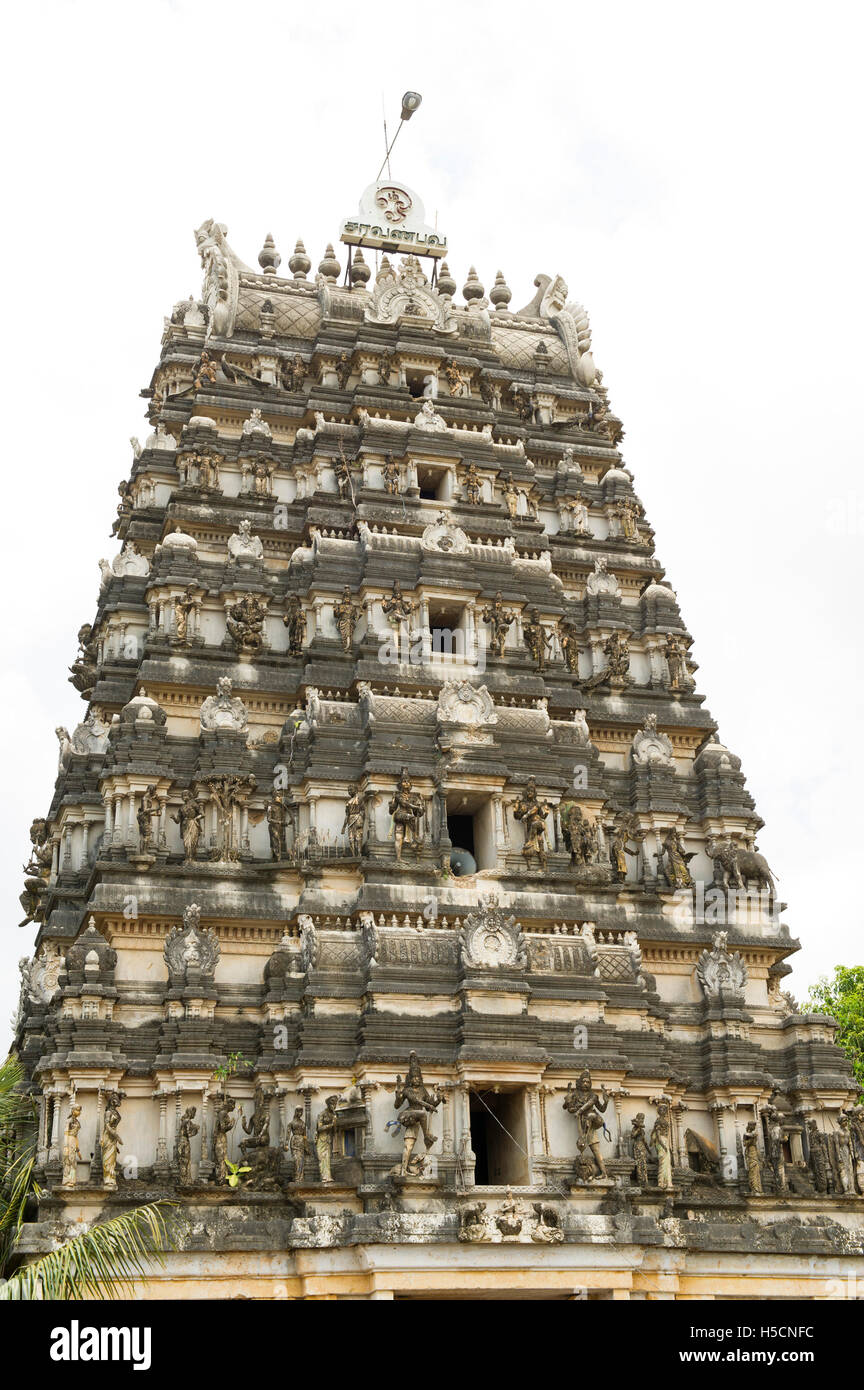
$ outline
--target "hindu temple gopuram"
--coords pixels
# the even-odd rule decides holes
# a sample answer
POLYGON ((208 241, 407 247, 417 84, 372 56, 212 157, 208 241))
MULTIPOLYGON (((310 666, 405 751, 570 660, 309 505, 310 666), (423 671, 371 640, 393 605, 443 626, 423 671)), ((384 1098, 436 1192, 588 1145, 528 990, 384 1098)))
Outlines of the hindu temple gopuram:
POLYGON ((59 769, 51 803, 34 806, 23 905, 38 934, 33 960, 24 961, 15 1039, 38 1105, 39 1212, 23 1248, 49 1250, 66 1222, 91 1221, 161 1197, 181 1204, 177 1245, 144 1286, 145 1298, 830 1298, 864 1268, 864 1112, 830 1018, 802 1012, 785 986, 797 944, 782 921, 777 874, 756 843, 761 823, 740 767, 703 702, 689 634, 622 449, 624 431, 592 353, 590 318, 554 272, 511 289, 503 272, 453 276, 454 253, 404 185, 374 183, 316 267, 299 240, 285 266, 271 235, 250 268, 212 220, 195 232, 203 289, 171 309, 145 399, 149 422, 121 484, 110 549, 70 660, 81 720, 58 729, 59 769))

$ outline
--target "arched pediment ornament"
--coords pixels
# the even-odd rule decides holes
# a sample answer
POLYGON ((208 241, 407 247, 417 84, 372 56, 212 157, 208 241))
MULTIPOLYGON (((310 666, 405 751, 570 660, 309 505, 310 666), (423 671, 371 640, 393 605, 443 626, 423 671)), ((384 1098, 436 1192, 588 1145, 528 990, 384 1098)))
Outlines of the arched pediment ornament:
POLYGON ((460 682, 446 682, 440 691, 437 709, 437 719, 439 723, 466 726, 493 725, 499 722, 493 700, 486 686, 475 688, 467 680, 460 682))
POLYGON ((461 946, 461 956, 463 967, 474 969, 499 969, 524 970, 528 963, 526 942, 520 926, 515 917, 507 914, 499 907, 497 897, 493 895, 481 901, 480 908, 466 918, 462 931, 461 946))
POLYGON ((727 948, 729 935, 725 932, 718 932, 712 937, 713 946, 711 951, 705 950, 700 954, 696 966, 696 973, 706 998, 718 998, 724 995, 741 995, 747 982, 748 972, 739 953, 730 953, 727 948))
POLYGON ((459 527, 449 520, 445 513, 440 513, 436 521, 424 529, 421 540, 421 544, 424 550, 431 550, 454 554, 463 554, 468 550, 469 542, 467 534, 459 527))
POLYGON ((457 323, 449 296, 442 296, 431 286, 416 257, 406 256, 395 271, 387 262, 379 274, 365 312, 366 321, 376 323, 395 323, 403 316, 426 319, 436 331, 449 334, 457 333, 457 323))
POLYGON ((196 972, 201 976, 212 979, 221 954, 221 950, 217 935, 212 929, 203 929, 200 925, 200 908, 194 904, 184 909, 184 926, 173 926, 166 939, 163 952, 165 961, 172 976, 187 977, 189 971, 196 972))

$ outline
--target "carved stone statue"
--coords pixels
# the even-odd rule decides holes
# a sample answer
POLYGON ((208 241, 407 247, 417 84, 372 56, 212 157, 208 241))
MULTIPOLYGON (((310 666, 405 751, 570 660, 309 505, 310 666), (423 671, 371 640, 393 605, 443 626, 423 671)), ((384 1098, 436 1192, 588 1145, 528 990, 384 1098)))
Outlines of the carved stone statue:
POLYGON ((350 587, 345 585, 341 598, 334 606, 333 614, 344 652, 349 653, 352 649, 355 631, 358 620, 362 615, 363 607, 353 604, 350 587))
POLYGON ((606 1165, 600 1149, 599 1133, 606 1126, 603 1117, 610 1099, 602 1085, 599 1097, 592 1087, 589 1071, 584 1071, 574 1083, 569 1083, 563 1105, 564 1110, 573 1115, 577 1122, 577 1170, 582 1180, 606 1179, 607 1175, 606 1165))
POLYGON ((515 618, 515 612, 505 609, 501 591, 497 591, 493 603, 484 607, 481 613, 482 620, 489 625, 491 630, 489 639, 491 648, 494 654, 499 657, 503 656, 505 643, 509 629, 515 618))
POLYGON ((355 856, 361 856, 365 829, 366 804, 367 794, 360 791, 357 784, 351 783, 348 788, 348 797, 346 801, 342 831, 347 837, 351 853, 355 856))
POLYGON ((394 1102, 397 1112, 404 1105, 405 1109, 399 1116, 399 1123, 403 1131, 403 1149, 399 1172, 403 1176, 421 1176, 425 1165, 421 1157, 413 1155, 418 1136, 422 1132, 427 1151, 437 1142, 437 1137, 429 1130, 429 1117, 444 1101, 436 1086, 428 1090, 423 1081, 422 1073, 415 1051, 410 1051, 408 1069, 404 1082, 401 1075, 397 1075, 394 1102))
POLYGON ((564 659, 566 669, 571 672, 579 674, 579 630, 576 624, 562 617, 558 620, 557 631, 559 642, 564 659))
POLYGON ((540 620, 537 608, 531 605, 526 611, 522 626, 523 634, 523 640, 534 661, 536 670, 541 672, 545 670, 547 658, 552 645, 550 635, 540 620))
POLYGON ((142 851, 146 849, 151 843, 153 818, 157 808, 156 797, 156 784, 147 787, 142 794, 136 816, 139 836, 139 844, 142 851))
POLYGON ((339 1097, 334 1095, 326 1098, 324 1109, 319 1114, 316 1125, 315 1144, 321 1183, 329 1183, 333 1181, 331 1169, 335 1132, 336 1110, 339 1097))
POLYGON ((186 788, 182 794, 181 804, 176 814, 171 815, 171 820, 179 826, 184 848, 185 862, 193 861, 196 857, 204 822, 203 810, 194 791, 186 788))
POLYGON ((503 1238, 512 1238, 520 1235, 525 1217, 525 1209, 523 1204, 518 1198, 514 1198, 511 1188, 508 1184, 506 1191, 506 1200, 501 1203, 495 1223, 503 1238))
POLYGON ((212 359, 206 350, 202 350, 198 363, 195 369, 195 375, 193 386, 195 390, 201 389, 204 383, 215 384, 217 380, 217 363, 212 359))
POLYGON ((416 606, 414 602, 402 594, 400 582, 394 579, 390 597, 382 601, 382 609, 387 619, 392 625, 397 626, 403 621, 407 621, 416 610, 416 606))
POLYGON ((306 622, 301 599, 296 593, 289 593, 286 599, 286 612, 282 620, 288 634, 288 648, 290 656, 298 656, 302 655, 306 638, 306 622))
POLYGON ((237 861, 244 846, 238 843, 235 809, 243 807, 255 788, 256 780, 252 774, 225 775, 206 779, 206 786, 217 809, 218 841, 213 857, 220 863, 237 861))
POLYGON ((567 802, 562 804, 559 815, 564 842, 570 853, 570 866, 575 867, 595 864, 599 857, 599 841, 596 823, 588 820, 578 804, 574 802, 567 802))
POLYGON ((421 847, 421 825, 426 811, 424 799, 413 791, 413 783, 403 768, 393 796, 389 803, 388 809, 393 819, 396 860, 401 862, 403 849, 406 845, 418 854, 421 847))
POLYGON ((256 595, 246 594, 239 600, 228 607, 226 617, 227 631, 240 651, 254 654, 260 652, 265 643, 264 624, 267 611, 267 602, 256 595))
POLYGON ((254 561, 263 559, 263 544, 260 538, 252 534, 251 521, 245 519, 240 522, 238 532, 230 536, 227 545, 229 557, 236 563, 254 561))
POLYGON ((74 1188, 76 1184, 77 1169, 75 1165, 82 1160, 78 1140, 81 1124, 81 1106, 73 1103, 70 1107, 64 1132, 62 1156, 62 1177, 61 1186, 65 1188, 74 1188))
POLYGON ((476 464, 471 461, 461 476, 461 486, 465 497, 469 504, 474 505, 481 504, 483 480, 477 469, 476 464))
POLYGON ((786 1169, 783 1143, 786 1136, 782 1115, 779 1109, 771 1103, 763 1107, 762 1114, 765 1127, 767 1156, 774 1176, 776 1192, 782 1193, 787 1191, 786 1169))
POLYGON ((504 476, 501 486, 501 492, 510 518, 515 519, 518 514, 518 507, 520 492, 514 482, 511 472, 507 472, 504 476))
POLYGON ((79 629, 78 636, 79 650, 77 658, 70 668, 70 683, 86 698, 90 697, 98 679, 98 643, 92 624, 86 623, 79 629))
POLYGON ((670 1104, 662 1099, 657 1102, 657 1116, 651 1133, 650 1144, 658 1157, 658 1187, 669 1190, 673 1185, 670 1104))
POLYGON ((105 1111, 100 1145, 103 1175, 103 1187, 116 1190, 117 1184, 116 1168, 121 1142, 118 1128, 120 1120, 119 1104, 122 1098, 120 1092, 110 1090, 105 1093, 105 1111))
POLYGON ((550 804, 540 801, 537 792, 536 781, 533 777, 528 780, 524 791, 513 803, 513 817, 522 824, 524 838, 522 853, 528 867, 533 856, 537 858, 541 870, 545 871, 547 866, 547 834, 546 819, 552 808, 550 804))
POLYGON ((282 791, 276 789, 267 805, 267 818, 271 857, 275 861, 280 861, 284 858, 286 845, 285 836, 287 821, 287 809, 282 791))
POLYGON ((644 834, 639 827, 638 818, 624 814, 615 822, 610 839, 610 855, 616 879, 620 882, 626 880, 628 871, 627 856, 638 854, 638 845, 644 838, 644 834), (631 851, 627 846, 632 842, 636 842, 637 849, 631 851))
POLYGON ((672 634, 667 636, 664 649, 669 675, 669 690, 683 690, 692 688, 694 682, 689 673, 687 661, 687 650, 683 640, 679 637, 672 634))
POLYGON ((192 1106, 185 1109, 180 1122, 176 1149, 178 1172, 178 1181, 181 1186, 188 1186, 192 1180, 192 1139, 200 1132, 200 1126, 194 1122, 198 1107, 192 1106))
POLYGON ((194 586, 189 585, 183 593, 174 597, 172 601, 174 620, 174 627, 172 639, 177 645, 186 645, 190 639, 190 618, 194 615, 200 613, 202 605, 201 597, 195 593, 194 586))
POLYGON ((814 1118, 806 1121, 809 1156, 809 1162, 815 1188, 820 1195, 824 1195, 828 1192, 830 1167, 828 1151, 827 1136, 820 1130, 814 1118))
POLYGON ((24 892, 20 895, 19 900, 26 916, 20 925, 24 926, 31 921, 41 922, 44 917, 44 902, 50 876, 53 856, 48 821, 43 818, 35 818, 30 827, 31 852, 30 859, 23 869, 25 876, 24 892))
POLYGON ((400 490, 400 470, 391 453, 387 453, 382 471, 385 492, 392 497, 398 495, 400 490))
POLYGON ((758 1140, 758 1127, 755 1120, 748 1122, 742 1139, 749 1192, 754 1195, 759 1195, 763 1194, 761 1159, 758 1140))
POLYGON ((236 1124, 237 1116, 235 1112, 236 1101, 232 1097, 223 1096, 217 1107, 214 1121, 213 1142, 214 1180, 218 1183, 225 1183, 228 1175, 227 1164, 228 1138, 236 1124))
POLYGON ((657 855, 658 866, 662 871, 668 887, 673 889, 693 887, 693 880, 687 864, 695 855, 685 851, 680 832, 673 827, 666 832, 661 841, 661 848, 657 855))
POLYGON ((305 1171, 306 1160, 311 1151, 306 1128, 304 1109, 303 1105, 295 1107, 289 1126, 289 1143, 285 1146, 289 1151, 293 1161, 293 1183, 298 1184, 302 1183, 305 1171))
POLYGON ((648 1184, 648 1170, 647 1166, 649 1154, 648 1139, 645 1127, 645 1112, 639 1112, 633 1119, 631 1127, 631 1150, 635 1165, 636 1184, 644 1189, 648 1184))
POLYGON ((706 950, 701 953, 696 966, 696 973, 706 998, 721 998, 725 995, 742 995, 747 982, 748 973, 739 953, 730 953, 727 948, 728 942, 728 935, 725 931, 714 933, 711 952, 706 950))

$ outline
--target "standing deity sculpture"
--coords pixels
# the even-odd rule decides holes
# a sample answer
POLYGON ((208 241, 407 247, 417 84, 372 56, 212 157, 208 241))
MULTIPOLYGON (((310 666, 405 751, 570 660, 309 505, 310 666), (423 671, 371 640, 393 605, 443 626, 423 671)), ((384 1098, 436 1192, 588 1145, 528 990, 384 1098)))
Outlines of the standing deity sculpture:
POLYGON ((340 456, 333 461, 333 469, 340 498, 353 500, 353 483, 350 465, 346 459, 340 445, 340 456))
POLYGON ((654 1102, 657 1106, 657 1116, 651 1133, 650 1144, 657 1156, 658 1164, 658 1187, 669 1190, 673 1185, 672 1151, 671 1140, 671 1106, 664 1098, 654 1102))
POLYGON ((79 1146, 78 1138, 81 1126, 81 1108, 79 1104, 71 1103, 64 1132, 62 1155, 62 1175, 61 1186, 65 1188, 74 1188, 76 1184, 77 1170, 77 1163, 83 1161, 79 1146))
POLYGON ((809 1163, 816 1191, 820 1195, 827 1194, 829 1186, 830 1163, 829 1159, 827 1137, 819 1128, 814 1119, 809 1119, 806 1123, 809 1154, 809 1163))
POLYGON ((631 815, 621 815, 613 827, 610 838, 610 856, 616 879, 620 882, 626 880, 628 872, 627 856, 638 856, 640 845, 644 839, 644 833, 639 826, 638 817, 631 815), (628 848, 631 842, 636 843, 636 848, 632 850, 628 848))
POLYGON ((402 1176, 422 1176, 425 1166, 422 1156, 413 1154, 418 1137, 422 1133, 427 1151, 434 1146, 438 1138, 429 1130, 429 1118, 444 1101, 436 1085, 430 1089, 425 1086, 416 1052, 410 1051, 406 1079, 397 1074, 394 1101, 394 1105, 398 1112, 404 1104, 405 1108, 397 1119, 403 1131, 403 1148, 399 1171, 402 1176))
POLYGON ((461 476, 461 486, 466 499, 470 505, 477 505, 481 502, 483 481, 475 463, 471 461, 461 476))
POLYGON ((228 606, 226 614, 226 623, 227 631, 240 652, 255 654, 260 652, 265 643, 264 625, 267 609, 267 600, 251 594, 246 594, 236 602, 228 606))
POLYGON ((119 1108, 122 1097, 121 1093, 114 1090, 110 1090, 105 1093, 105 1112, 100 1143, 103 1178, 103 1185, 110 1189, 117 1189, 117 1163, 121 1142, 119 1131, 120 1114, 119 1108))
POLYGON ((335 365, 335 372, 339 388, 342 392, 346 390, 351 376, 351 357, 346 351, 340 353, 335 365))
POLYGON ((855 1167, 853 1151, 853 1138, 848 1114, 841 1112, 837 1117, 837 1126, 833 1138, 841 1189, 844 1194, 854 1195, 856 1191, 855 1178, 855 1167))
POLYGON ((614 514, 618 522, 621 536, 625 539, 637 542, 641 540, 638 523, 641 510, 633 501, 626 500, 621 502, 615 510, 614 514))
POLYGON ((293 1176, 292 1181, 296 1184, 302 1183, 305 1171, 306 1160, 311 1151, 307 1131, 303 1105, 296 1107, 288 1127, 288 1142, 284 1147, 290 1152, 293 1163, 293 1176))
POLYGON ((680 833, 674 826, 666 832, 661 841, 661 847, 656 858, 670 889, 693 887, 693 880, 688 865, 694 854, 685 851, 680 833))
POLYGON ((336 1107, 338 1103, 338 1096, 333 1095, 326 1098, 324 1109, 320 1113, 316 1124, 315 1145, 321 1183, 329 1183, 333 1181, 331 1169, 336 1125, 336 1107))
POLYGON ((520 494, 519 490, 515 484, 511 472, 509 472, 504 475, 503 483, 501 485, 501 491, 510 519, 516 519, 518 512, 518 507, 520 494))
POLYGON ((482 620, 491 628, 489 641, 493 654, 502 658, 508 632, 516 616, 514 612, 505 608, 501 591, 497 591, 493 603, 484 607, 481 613, 482 620))
POLYGON ((742 1139, 749 1193, 760 1196, 763 1192, 761 1158, 759 1147, 757 1124, 755 1120, 748 1122, 742 1139))
POLYGON ((787 1185, 785 1159, 783 1144, 786 1137, 785 1127, 781 1113, 775 1105, 769 1103, 763 1107, 762 1114, 765 1126, 767 1157, 773 1173, 776 1193, 783 1193, 787 1191, 787 1185))
POLYGON ((648 1184, 648 1173, 649 1141, 646 1133, 644 1112, 639 1112, 632 1121, 630 1138, 631 1142, 631 1152, 634 1160, 636 1183, 638 1187, 645 1188, 648 1184))
POLYGON ((268 803, 266 813, 271 856, 274 861, 280 861, 285 857, 286 845, 287 808, 282 790, 276 789, 268 803))
POLYGON ((451 359, 446 359, 443 368, 443 373, 448 386, 450 396, 470 396, 470 386, 467 378, 451 359))
POLYGON ((419 853, 422 845, 421 836, 421 824, 426 812, 425 801, 421 796, 413 791, 413 783, 403 767, 393 796, 390 801, 388 808, 393 820, 395 848, 397 861, 401 861, 404 846, 412 848, 415 854, 419 853))
POLYGON ((139 837, 139 844, 142 851, 150 846, 152 838, 153 817, 157 808, 156 798, 157 786, 153 784, 146 788, 142 794, 141 799, 136 815, 139 837))
POLYGON ((48 820, 42 818, 35 818, 30 827, 31 852, 29 862, 22 867, 25 877, 24 890, 18 898, 25 913, 25 919, 19 925, 24 926, 31 921, 42 921, 44 917, 44 904, 51 872, 53 853, 48 820))
POLYGON ((289 655, 296 657, 302 655, 306 638, 306 622, 301 599, 296 593, 290 593, 286 599, 286 612, 282 620, 288 635, 288 647, 289 655))
POLYGON ((189 585, 182 594, 174 596, 172 601, 173 613, 173 628, 172 641, 178 645, 187 645, 190 640, 190 619, 201 611, 202 599, 196 594, 194 586, 189 585))
POLYGON ((503 1238, 512 1238, 520 1235, 526 1214, 523 1203, 512 1192, 512 1188, 508 1185, 506 1191, 506 1200, 501 1203, 495 1223, 503 1238))
POLYGON ((215 384, 217 380, 217 364, 206 350, 202 350, 199 360, 195 368, 195 375, 192 387, 196 390, 201 389, 204 384, 215 384))
POLYGON ((668 634, 664 648, 664 655, 666 659, 669 675, 669 690, 690 689, 693 685, 693 681, 689 674, 687 659, 687 647, 681 638, 672 634, 668 634))
POLYGON ((192 1139, 200 1132, 200 1127, 195 1121, 198 1107, 192 1106, 185 1109, 180 1121, 176 1149, 179 1186, 188 1186, 192 1180, 192 1139))
POLYGON ((512 802, 514 819, 522 823, 524 840, 521 852, 529 868, 532 857, 536 857, 541 870, 545 872, 547 867, 547 818, 552 809, 551 804, 541 801, 537 792, 536 779, 532 777, 528 780, 524 792, 512 802))
POLYGON ((607 1177, 606 1165, 600 1149, 600 1131, 605 1129, 604 1115, 610 1098, 601 1084, 599 1097, 593 1089, 589 1072, 584 1070, 575 1083, 568 1083, 567 1092, 562 1107, 575 1118, 577 1123, 577 1171, 581 1179, 590 1181, 607 1177))
POLYGON ((568 801, 562 804, 559 813, 563 840, 570 853, 570 867, 578 867, 595 864, 599 856, 599 833, 595 822, 588 820, 578 803, 568 801))
POLYGON ((86 623, 79 629, 78 636, 79 651, 74 663, 69 669, 71 673, 68 679, 84 698, 89 698, 98 679, 98 663, 99 643, 92 624, 86 623))
POLYGON ((365 830, 366 804, 368 793, 361 792, 357 784, 353 783, 348 786, 348 797, 346 801, 342 829, 342 833, 346 835, 351 853, 357 857, 361 856, 365 830))
POLYGON ((391 380, 392 372, 392 354, 385 352, 379 355, 377 363, 377 372, 379 384, 387 386, 391 380))
POLYGON ((570 672, 578 674, 579 668, 579 630, 576 624, 562 616, 557 622, 557 633, 566 668, 570 672))
POLYGON ((400 469, 391 453, 386 453, 382 472, 382 476, 384 484, 384 489, 387 495, 394 496, 398 495, 400 490, 400 469))
POLYGON ((214 1122, 212 1148, 214 1167, 214 1181, 221 1184, 227 1181, 228 1172, 227 1163, 228 1139, 235 1127, 238 1116, 235 1112, 236 1102, 234 1098, 223 1095, 217 1106, 214 1122))
POLYGON ((239 859, 242 846, 237 844, 235 808, 242 808, 255 788, 256 780, 252 774, 228 775, 207 779, 206 786, 216 807, 219 832, 218 844, 213 857, 220 863, 235 862, 239 859))
POLYGON ((535 664, 535 669, 542 673, 546 668, 546 663, 552 644, 551 638, 547 630, 540 620, 536 606, 529 606, 526 611, 522 626, 523 640, 535 664))
POLYGON ((203 809, 193 789, 185 789, 182 794, 181 804, 176 814, 171 815, 171 820, 179 826, 184 848, 185 862, 190 862, 196 858, 204 821, 203 809))
POLYGON ((347 584, 343 589, 341 599, 333 606, 333 615, 344 652, 349 653, 352 648, 356 626, 362 614, 365 604, 358 606, 353 603, 350 588, 347 584))

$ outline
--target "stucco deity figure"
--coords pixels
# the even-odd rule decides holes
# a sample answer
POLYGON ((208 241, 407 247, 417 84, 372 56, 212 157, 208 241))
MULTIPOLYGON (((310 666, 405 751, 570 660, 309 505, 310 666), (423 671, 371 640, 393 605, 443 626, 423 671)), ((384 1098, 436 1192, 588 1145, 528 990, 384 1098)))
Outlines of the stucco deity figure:
POLYGON ((340 497, 344 499, 353 499, 353 485, 350 466, 342 453, 339 457, 333 460, 333 469, 340 497))
POLYGON ((562 617, 557 622, 557 633, 566 668, 569 672, 578 673, 579 667, 579 631, 576 624, 562 617))
POLYGON ((621 686, 629 683, 630 652, 629 639, 626 634, 619 631, 613 631, 604 644, 603 649, 606 659, 606 666, 603 672, 603 680, 609 680, 611 684, 621 686))
POLYGON ((302 655, 306 637, 306 622, 301 599, 297 594, 291 593, 286 597, 286 612, 282 620, 288 635, 288 651, 291 656, 298 656, 302 655))
POLYGON ((561 526, 562 531, 583 535, 591 534, 588 508, 583 498, 576 498, 560 504, 561 526))
POLYGON ((394 626, 398 626, 402 622, 407 621, 415 611, 416 607, 414 602, 402 594, 401 586, 398 580, 393 580, 391 595, 382 601, 382 609, 388 621, 394 626))
POLYGON ((757 1124, 755 1120, 748 1122, 742 1139, 749 1192, 754 1195, 759 1195, 763 1194, 761 1159, 759 1148, 757 1124))
POLYGON ((35 818, 30 827, 31 850, 29 862, 22 867, 25 877, 24 892, 20 895, 19 900, 26 916, 20 925, 24 926, 30 921, 41 921, 44 915, 43 902, 50 876, 53 854, 48 822, 43 818, 35 818))
POLYGON ((150 845, 152 837, 152 827, 153 817, 156 811, 156 784, 147 787, 142 794, 136 816, 138 828, 140 849, 144 850, 150 845))
POLYGON ((638 854, 638 846, 644 837, 635 817, 626 815, 619 818, 613 827, 610 839, 610 855, 616 879, 622 883, 627 877, 628 869, 627 856, 638 854), (636 842, 637 849, 632 850, 627 847, 632 842, 636 842))
POLYGON ((577 1122, 577 1149, 580 1161, 578 1165, 590 1180, 607 1178, 606 1166, 600 1147, 600 1133, 605 1127, 604 1115, 610 1099, 602 1085, 599 1097, 593 1089, 589 1072, 584 1071, 574 1083, 569 1083, 563 1105, 564 1110, 573 1115, 577 1122))
POLYGON ((76 1183, 77 1171, 76 1167, 77 1163, 82 1161, 78 1140, 81 1124, 81 1106, 73 1103, 70 1107, 64 1132, 62 1156, 62 1177, 61 1186, 65 1188, 73 1188, 76 1183))
POLYGON ((470 396, 469 380, 450 358, 444 362, 443 373, 448 386, 450 396, 470 396))
POLYGON ((385 492, 389 495, 394 496, 398 495, 400 490, 400 469, 392 454, 387 452, 382 470, 382 474, 385 492))
POLYGON ((464 496, 470 505, 477 505, 481 502, 483 481, 477 469, 476 464, 472 461, 461 476, 461 484, 464 496))
POLYGON ((340 353, 335 365, 335 373, 340 391, 346 391, 351 374, 351 359, 349 354, 344 351, 340 353))
POLYGON ((833 1137, 842 1193, 855 1195, 855 1167, 853 1155, 852 1134, 848 1115, 841 1112, 837 1117, 837 1127, 833 1137))
POLYGON ((266 602, 255 595, 247 594, 227 608, 226 625, 228 633, 241 651, 256 653, 260 651, 264 644, 264 625, 266 614, 266 602))
POLYGON ((662 1100, 657 1102, 657 1116, 651 1133, 650 1144, 658 1157, 658 1188, 670 1189, 673 1185, 670 1105, 662 1100))
POLYGON ((361 854, 365 828, 366 802, 366 793, 361 792, 357 784, 349 784, 348 789, 348 796, 345 806, 344 818, 341 832, 346 835, 352 855, 358 856, 361 854))
POLYGON ((240 1149, 247 1161, 255 1164, 260 1158, 261 1151, 267 1149, 270 1143, 270 1108, 271 1094, 259 1086, 255 1092, 253 1114, 248 1120, 241 1110, 240 1120, 243 1129, 249 1138, 240 1141, 240 1149))
POLYGON ((545 871, 547 866, 547 818, 552 808, 550 804, 540 800, 537 792, 536 781, 533 777, 528 780, 524 791, 513 803, 513 817, 522 824, 524 839, 522 849, 522 854, 528 867, 532 858, 536 856, 541 870, 545 871))
POLYGON ((521 1232, 526 1213, 524 1206, 518 1198, 513 1196, 512 1188, 508 1185, 506 1192, 506 1199, 501 1204, 494 1222, 504 1238, 518 1236, 521 1232))
POLYGON ((121 1097, 117 1091, 107 1091, 105 1095, 105 1112, 100 1145, 104 1187, 115 1190, 117 1186, 116 1168, 121 1142, 118 1128, 120 1120, 119 1106, 121 1097))
POLYGON ((826 1135, 819 1129, 815 1120, 809 1119, 807 1123, 807 1134, 809 1153, 809 1162, 815 1188, 820 1195, 828 1193, 830 1165, 826 1135))
POLYGON ((200 611, 202 604, 201 598, 195 594, 194 586, 187 586, 186 590, 181 594, 174 597, 172 601, 174 621, 173 641, 179 645, 186 645, 190 639, 190 619, 192 615, 200 611))
POLYGON ((176 1150, 178 1171, 178 1181, 181 1186, 188 1186, 192 1180, 192 1139, 200 1132, 200 1126, 194 1122, 198 1107, 192 1106, 185 1109, 181 1118, 178 1133, 176 1150))
POLYGON ((346 585, 343 589, 341 598, 333 607, 334 618, 344 652, 350 652, 352 648, 356 626, 363 611, 363 606, 355 605, 352 600, 350 587, 346 585))
POLYGON ((379 357, 377 363, 377 372, 379 385, 388 385, 392 375, 392 357, 390 353, 382 353, 379 357))
POLYGON ((504 648, 508 632, 515 618, 515 613, 505 608, 501 591, 497 591, 493 603, 484 607, 481 613, 482 620, 488 624, 491 630, 489 639, 491 648, 494 654, 499 657, 503 656, 504 648))
POLYGON ((303 1105, 295 1107, 292 1118, 289 1124, 289 1141, 285 1147, 290 1152, 293 1162, 293 1182, 297 1184, 301 1183, 304 1176, 307 1156, 311 1153, 307 1132, 303 1105))
POLYGON ((76 660, 70 668, 70 682, 86 699, 91 694, 98 678, 98 641, 95 636, 93 625, 86 623, 79 629, 78 636, 79 650, 76 660))
POLYGON ((526 611, 522 626, 523 640, 534 661, 536 670, 541 672, 545 670, 548 655, 552 645, 550 636, 539 618, 538 609, 534 606, 530 606, 526 611))
POLYGON ((413 783, 403 768, 394 794, 389 803, 388 809, 393 819, 396 856, 397 861, 401 861, 404 846, 408 846, 418 853, 421 847, 421 825, 425 812, 425 803, 422 797, 413 791, 413 783))
POLYGON ((680 833, 675 827, 668 829, 661 842, 661 848, 657 856, 658 863, 670 888, 692 887, 693 881, 688 865, 694 855, 685 851, 680 833))
POLYGON ((437 1137, 429 1130, 429 1118, 444 1101, 436 1085, 430 1089, 425 1086, 420 1066, 415 1051, 410 1051, 408 1069, 404 1080, 397 1074, 394 1102, 397 1111, 405 1106, 398 1118, 403 1131, 403 1149, 399 1172, 404 1176, 417 1175, 423 1172, 422 1159, 413 1152, 420 1132, 422 1133, 427 1151, 437 1142, 437 1137))
POLYGON ((648 1185, 648 1170, 647 1166, 649 1155, 648 1139, 645 1127, 645 1112, 639 1112, 634 1118, 631 1125, 631 1151, 634 1161, 636 1182, 637 1186, 644 1188, 648 1185))
POLYGON ((336 1111, 339 1096, 328 1096, 324 1108, 317 1118, 315 1144, 321 1183, 329 1183, 333 1181, 331 1168, 335 1135, 336 1111))
POLYGON ((631 500, 625 500, 618 505, 616 512, 621 534, 624 539, 637 541, 641 540, 638 524, 640 510, 631 500))
POLYGON ((287 808, 285 804, 283 791, 276 789, 268 803, 266 811, 271 857, 275 861, 280 861, 284 858, 286 846, 285 836, 287 821, 287 808))
POLYGON ((184 848, 184 857, 186 862, 194 860, 196 856, 204 822, 203 810, 193 789, 185 789, 182 794, 181 804, 176 814, 171 815, 171 820, 179 826, 184 848))
POLYGON ((768 1104, 763 1107, 762 1114, 765 1126, 767 1156, 774 1176, 776 1192, 781 1193, 787 1191, 785 1159, 783 1148, 785 1130, 781 1113, 777 1107, 772 1104, 768 1104))
POLYGON ((513 480, 512 473, 508 472, 504 476, 503 482, 501 486, 501 491, 510 519, 516 519, 518 512, 518 506, 520 493, 513 480))
POLYGON ((596 863, 599 855, 599 841, 596 823, 588 820, 580 806, 574 802, 567 802, 562 805, 559 813, 563 839, 569 851, 571 867, 583 866, 596 863))
POLYGON ((669 675, 669 688, 673 690, 688 689, 694 684, 689 674, 686 657, 687 649, 682 639, 670 633, 667 637, 664 649, 664 653, 667 663, 669 675))
POLYGON ((238 1116, 235 1112, 236 1102, 232 1097, 223 1096, 217 1107, 214 1122, 212 1147, 214 1166, 214 1180, 218 1183, 225 1183, 227 1179, 227 1157, 229 1136, 235 1127, 238 1116))
POLYGON ((241 775, 225 775, 207 780, 206 786, 216 807, 219 832, 219 843, 214 858, 221 863, 238 861, 241 847, 237 842, 235 808, 243 807, 255 788, 255 778, 251 774, 241 775))
POLYGON ((306 364, 301 356, 295 355, 291 361, 284 361, 282 367, 282 384, 287 391, 295 393, 301 391, 307 374, 306 364))
POLYGON ((195 376, 193 384, 195 390, 201 389, 205 384, 215 384, 217 380, 217 365, 206 350, 202 350, 199 360, 195 369, 195 376))

